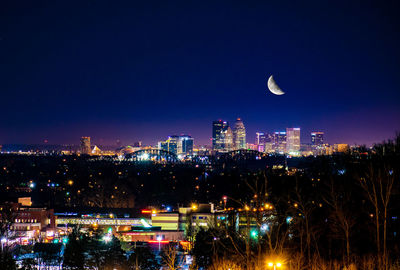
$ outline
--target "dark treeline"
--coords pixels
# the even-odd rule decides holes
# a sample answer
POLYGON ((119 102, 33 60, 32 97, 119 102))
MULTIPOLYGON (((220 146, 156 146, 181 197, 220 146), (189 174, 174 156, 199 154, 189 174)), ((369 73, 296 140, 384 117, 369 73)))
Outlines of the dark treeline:
POLYGON ((199 168, 186 164, 154 164, 148 163, 134 164, 130 162, 115 162, 111 159, 99 160, 83 156, 34 156, 12 155, 0 155, 0 197, 4 200, 15 201, 17 197, 26 196, 31 196, 35 205, 56 208, 65 206, 70 207, 124 208, 143 207, 150 205, 159 205, 167 203, 173 207, 180 203, 190 202, 195 191, 195 182, 204 177, 204 168, 199 168), (33 188, 28 188, 33 182, 33 188))

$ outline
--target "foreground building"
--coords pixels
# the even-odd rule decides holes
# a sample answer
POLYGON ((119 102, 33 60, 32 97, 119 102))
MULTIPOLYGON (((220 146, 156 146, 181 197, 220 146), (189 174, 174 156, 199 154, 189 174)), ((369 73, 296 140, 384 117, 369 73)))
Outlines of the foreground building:
MULTIPOLYGON (((56 225, 54 211, 51 209, 30 207, 26 207, 19 203, 10 203, 12 204, 1 205, 0 209, 8 208, 10 211, 10 215, 0 216, 3 221, 12 223, 11 224, 8 231, 3 232, 5 236, 3 241, 7 241, 7 245, 15 244, 19 244, 23 245, 40 241, 51 241, 55 236, 56 232, 56 225)), ((3 210, 3 214, 7 213, 3 210)))

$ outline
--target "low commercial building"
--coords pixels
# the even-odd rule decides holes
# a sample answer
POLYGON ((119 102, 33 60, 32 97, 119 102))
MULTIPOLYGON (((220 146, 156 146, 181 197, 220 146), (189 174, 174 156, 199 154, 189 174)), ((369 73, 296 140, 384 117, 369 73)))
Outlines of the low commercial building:
POLYGON ((130 231, 120 232, 118 234, 121 240, 127 242, 142 242, 155 243, 161 241, 164 243, 168 242, 181 241, 185 240, 183 231, 170 231, 162 230, 158 227, 146 228, 148 229, 140 228, 136 228, 130 231))
POLYGON ((13 219, 15 219, 10 228, 12 232, 14 240, 20 244, 27 244, 33 241, 41 241, 50 238, 54 237, 56 229, 54 211, 51 209, 42 208, 22 207, 17 207, 16 206, 13 219))

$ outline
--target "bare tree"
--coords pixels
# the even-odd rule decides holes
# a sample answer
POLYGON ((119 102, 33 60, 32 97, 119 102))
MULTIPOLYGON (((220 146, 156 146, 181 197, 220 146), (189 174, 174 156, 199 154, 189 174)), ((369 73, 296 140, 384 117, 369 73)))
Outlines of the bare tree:
POLYGON ((301 243, 300 246, 300 253, 304 252, 303 245, 305 246, 307 263, 311 263, 311 250, 312 230, 310 222, 311 216, 316 206, 310 201, 305 199, 298 185, 298 181, 296 180, 295 194, 295 198, 292 203, 292 208, 293 206, 298 213, 296 219, 298 221, 300 238, 301 243), (303 236, 305 233, 305 244, 303 244, 303 236))
POLYGON ((171 270, 175 270, 182 269, 183 262, 182 259, 180 259, 178 255, 178 251, 176 247, 171 245, 168 245, 163 251, 162 258, 164 266, 168 268, 167 269, 171 270))
POLYGON ((360 178, 360 183, 367 195, 367 197, 373 206, 375 213, 376 237, 376 242, 378 255, 378 259, 383 261, 379 265, 386 270, 388 269, 387 238, 387 223, 388 209, 393 187, 395 177, 392 169, 388 169, 384 166, 381 168, 376 168, 371 164, 368 171, 365 176, 360 178), (381 241, 381 234, 383 234, 383 244, 381 241), (383 233, 381 226, 382 221, 383 223, 383 233))
POLYGON ((331 227, 334 232, 342 235, 346 245, 346 261, 348 266, 350 263, 350 239, 351 231, 354 226, 356 222, 354 217, 348 207, 346 207, 346 203, 350 200, 350 193, 343 191, 339 191, 334 182, 332 178, 331 178, 328 195, 323 199, 332 209, 331 218, 333 222, 331 227))

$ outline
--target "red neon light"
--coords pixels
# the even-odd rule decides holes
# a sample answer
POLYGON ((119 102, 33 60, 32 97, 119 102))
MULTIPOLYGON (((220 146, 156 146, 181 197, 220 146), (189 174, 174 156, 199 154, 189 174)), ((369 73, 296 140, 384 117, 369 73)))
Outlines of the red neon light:
POLYGON ((149 210, 145 209, 140 212, 142 213, 152 213, 152 210, 149 210))
POLYGON ((167 240, 163 240, 159 241, 155 240, 150 240, 146 242, 151 243, 155 243, 159 244, 157 243, 166 244, 170 242, 171 241, 167 240))

